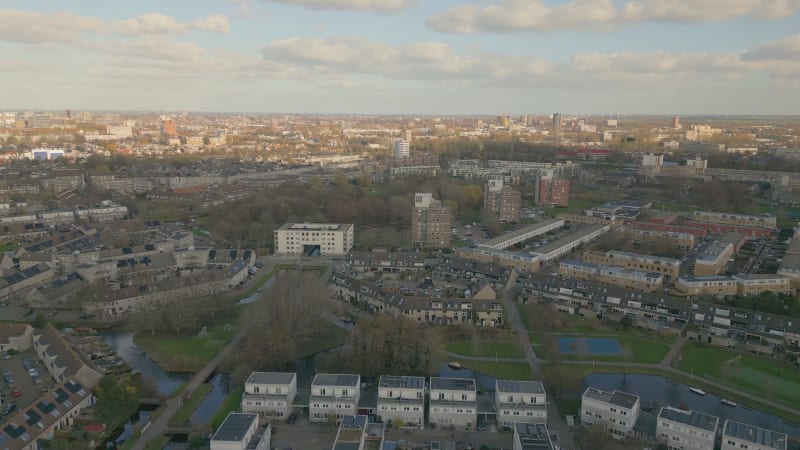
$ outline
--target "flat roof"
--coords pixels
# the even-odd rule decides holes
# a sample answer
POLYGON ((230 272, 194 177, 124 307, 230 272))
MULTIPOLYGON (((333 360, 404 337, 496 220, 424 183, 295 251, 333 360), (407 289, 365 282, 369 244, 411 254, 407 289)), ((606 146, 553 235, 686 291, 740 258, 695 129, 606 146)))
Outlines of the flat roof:
POLYGON ((658 417, 661 418, 710 431, 715 432, 718 426, 719 418, 715 416, 696 411, 685 411, 670 407, 662 407, 658 417))
POLYGON ((724 425, 723 436, 730 436, 760 445, 769 447, 780 450, 785 450, 787 447, 787 434, 777 432, 730 420, 726 420, 724 425))
POLYGON ((231 412, 213 436, 211 441, 222 441, 241 442, 245 437, 248 430, 258 418, 257 414, 231 412))
POLYGON ((533 393, 540 394, 545 392, 542 382, 536 381, 528 381, 506 380, 496 380, 496 388, 498 392, 509 393, 533 393))
POLYGON ((492 247, 504 243, 505 241, 512 240, 530 233, 534 233, 537 231, 554 225, 559 223, 563 227, 564 221, 560 219, 549 219, 544 221, 536 223, 503 235, 485 241, 478 245, 486 247, 492 247))
POLYGON ((431 389, 448 390, 458 390, 462 391, 467 390, 472 391, 476 391, 476 384, 474 379, 469 378, 451 378, 431 377, 430 384, 431 389))
POLYGON ((610 226, 606 224, 590 224, 570 234, 549 243, 532 251, 531 254, 546 254, 558 249, 570 243, 584 238, 588 235, 598 231, 604 228, 608 228, 610 226))
POLYGON ((312 386, 326 385, 327 386, 357 386, 360 381, 360 376, 352 374, 327 374, 320 373, 316 374, 312 383, 312 386))
POLYGON ((345 224, 323 223, 286 223, 278 229, 283 230, 298 230, 321 231, 343 231, 353 227, 353 224, 345 224))
POLYGON ((650 259, 650 260, 663 262, 669 264, 680 264, 680 261, 677 259, 657 256, 645 254, 640 254, 631 252, 619 251, 615 250, 611 250, 604 253, 607 255, 618 255, 632 258, 641 259, 650 259))
POLYGON ((533 423, 526 423, 518 422, 514 424, 515 430, 521 446, 521 450, 552 450, 553 446, 549 434, 548 430, 545 424, 533 423))
POLYGON ((583 395, 585 397, 630 409, 632 408, 634 404, 638 401, 639 397, 631 394, 625 393, 620 391, 608 392, 593 388, 587 388, 583 395))
POLYGON ((296 377, 296 373, 270 372, 252 372, 246 381, 246 383, 261 384, 279 384, 283 385, 290 384, 296 377))
POLYGON ((417 376, 404 376, 382 375, 379 380, 379 387, 419 389, 424 389, 425 385, 425 378, 417 376))

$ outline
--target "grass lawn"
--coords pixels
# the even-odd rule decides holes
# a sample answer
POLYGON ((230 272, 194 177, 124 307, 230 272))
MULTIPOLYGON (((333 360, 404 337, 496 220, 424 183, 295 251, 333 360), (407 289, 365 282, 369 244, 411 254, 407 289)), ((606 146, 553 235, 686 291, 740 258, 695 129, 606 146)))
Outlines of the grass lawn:
POLYGON ((216 430, 222 423, 230 411, 238 411, 244 391, 244 387, 239 387, 229 393, 211 420, 211 424, 212 430, 216 430))
POLYGON ((197 409, 202 401, 208 394, 213 387, 209 384, 201 384, 183 404, 169 421, 170 426, 180 426, 186 423, 197 409))
POLYGON ((479 361, 461 361, 463 366, 477 372, 498 378, 516 380, 527 380, 531 379, 530 366, 526 363, 511 363, 479 361))
POLYGON ((169 437, 165 435, 159 435, 154 438, 145 448, 145 450, 162 450, 166 446, 169 441, 169 437))
POLYGON ((160 334, 153 336, 147 333, 138 333, 134 338, 136 345, 168 371, 195 371, 203 367, 217 355, 221 350, 234 336, 237 330, 235 325, 229 330, 225 330, 225 324, 216 324, 207 329, 207 336, 203 337, 196 335, 179 336, 160 334))
POLYGON ((456 248, 469 247, 474 244, 473 243, 469 241, 460 239, 451 239, 451 247, 456 248))
POLYGON ((525 356, 518 342, 500 342, 464 340, 447 342, 446 346, 446 350, 453 353, 468 356, 478 356, 506 358, 516 358, 525 356))
POLYGON ((580 212, 593 206, 599 205, 599 203, 588 200, 582 199, 569 199, 569 207, 563 208, 556 207, 550 208, 542 208, 549 217, 554 217, 558 214, 565 213, 571 214, 580 212))
POLYGON ((792 405, 800 404, 800 370, 788 363, 754 355, 717 347, 704 345, 688 341, 684 346, 676 367, 686 372, 716 380, 739 387, 752 393, 777 401, 792 405), (736 357, 740 357, 737 364, 725 364, 736 357))
POLYGON ((579 416, 580 413, 581 399, 580 397, 565 397, 561 398, 556 398, 555 403, 559 414, 565 421, 567 415, 579 416))

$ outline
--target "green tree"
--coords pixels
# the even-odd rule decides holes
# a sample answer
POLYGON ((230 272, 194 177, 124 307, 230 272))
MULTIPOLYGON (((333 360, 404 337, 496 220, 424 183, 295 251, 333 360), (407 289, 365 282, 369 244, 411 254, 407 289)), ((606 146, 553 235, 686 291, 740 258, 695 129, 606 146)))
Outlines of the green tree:
POLYGON ((133 382, 131 377, 120 378, 113 376, 105 376, 100 381, 99 385, 95 388, 94 393, 97 398, 95 406, 95 414, 98 419, 108 424, 115 425, 121 423, 136 411, 139 405, 138 400, 138 387, 133 382))

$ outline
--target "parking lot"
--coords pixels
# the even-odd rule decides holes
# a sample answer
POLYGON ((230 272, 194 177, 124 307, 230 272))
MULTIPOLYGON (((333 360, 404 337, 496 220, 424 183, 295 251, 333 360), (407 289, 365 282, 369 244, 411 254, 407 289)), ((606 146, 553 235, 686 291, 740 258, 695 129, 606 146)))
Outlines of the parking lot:
POLYGON ((19 408, 29 405, 43 393, 52 388, 54 384, 47 370, 38 359, 33 351, 29 350, 20 355, 15 355, 8 359, 0 359, 0 373, 8 373, 13 379, 13 385, 10 385, 4 376, 0 377, 0 393, 4 397, 3 405, 0 409, 0 423, 11 415, 4 415, 7 405, 13 403, 19 408), (39 375, 36 382, 23 364, 23 359, 30 361, 32 366, 39 375), (18 397, 15 397, 15 392, 18 392, 18 397))

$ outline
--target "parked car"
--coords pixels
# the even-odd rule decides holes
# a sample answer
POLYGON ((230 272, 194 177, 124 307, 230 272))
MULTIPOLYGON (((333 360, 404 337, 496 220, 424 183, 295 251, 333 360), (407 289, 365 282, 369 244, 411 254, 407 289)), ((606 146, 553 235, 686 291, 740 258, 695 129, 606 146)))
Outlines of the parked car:
POLYGON ((298 417, 297 413, 292 413, 288 416, 287 423, 290 424, 295 424, 298 417))
POLYGON ((17 390, 13 390, 11 394, 13 398, 19 398, 21 395, 21 393, 17 390))

